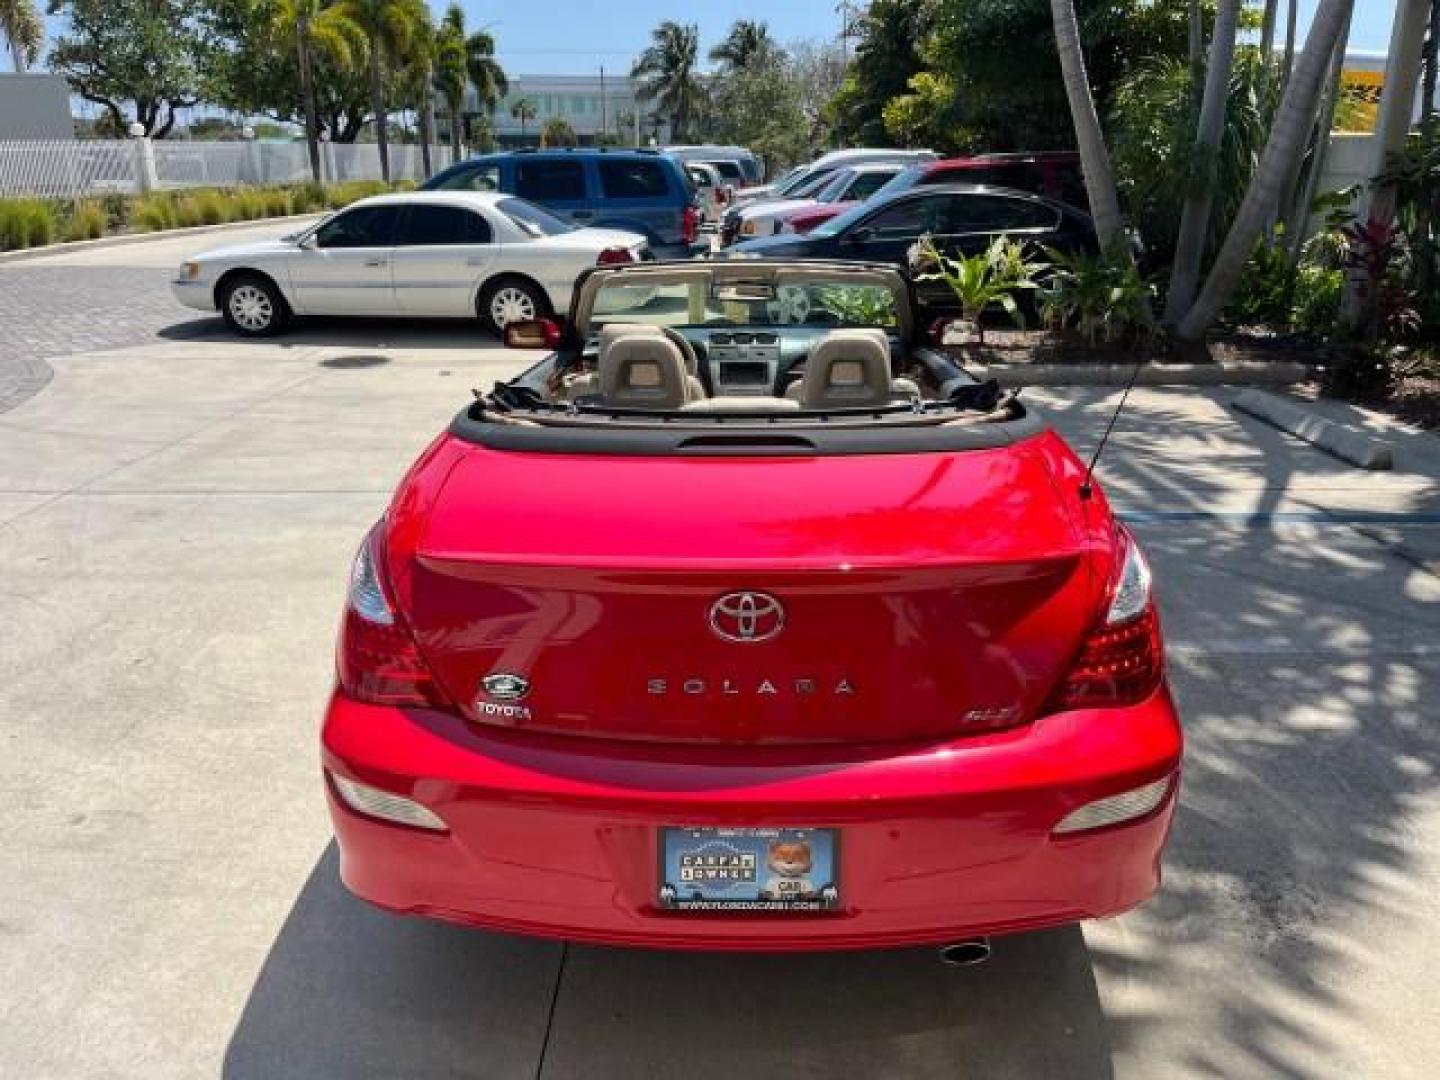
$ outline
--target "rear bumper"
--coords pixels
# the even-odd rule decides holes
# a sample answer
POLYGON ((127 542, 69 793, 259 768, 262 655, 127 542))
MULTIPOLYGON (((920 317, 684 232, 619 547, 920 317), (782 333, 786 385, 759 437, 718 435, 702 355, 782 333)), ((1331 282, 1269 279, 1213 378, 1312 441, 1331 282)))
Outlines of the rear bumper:
POLYGON ((363 705, 336 694, 322 733, 325 770, 420 801, 446 822, 449 832, 435 833, 384 823, 352 811, 326 782, 345 884, 358 895, 387 909, 527 934, 613 944, 702 949, 793 950, 895 946, 1038 928, 1119 913, 1141 902, 1159 886, 1160 857, 1176 801, 1182 736, 1167 690, 1137 707, 1056 715, 1016 731, 923 748, 728 752, 628 746, 575 739, 540 739, 487 732, 445 713, 363 705), (836 826, 842 834, 839 911, 822 915, 760 914, 729 916, 665 911, 657 905, 657 828, 667 825, 836 826), (1084 833, 1052 837, 1053 826, 1079 805, 1169 776, 1175 778, 1161 806, 1141 820, 1084 833))

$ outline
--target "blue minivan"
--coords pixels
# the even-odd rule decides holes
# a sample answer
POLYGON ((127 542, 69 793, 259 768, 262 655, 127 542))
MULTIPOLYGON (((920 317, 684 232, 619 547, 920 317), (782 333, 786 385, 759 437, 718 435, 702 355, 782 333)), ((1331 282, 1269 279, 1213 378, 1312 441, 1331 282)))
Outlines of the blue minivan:
POLYGON ((602 148, 565 148, 491 153, 460 162, 440 172, 421 185, 422 190, 463 190, 496 191, 523 197, 579 225, 621 229, 642 234, 659 257, 686 257, 697 238, 700 217, 696 196, 679 162, 672 156, 652 150, 618 150, 602 148))

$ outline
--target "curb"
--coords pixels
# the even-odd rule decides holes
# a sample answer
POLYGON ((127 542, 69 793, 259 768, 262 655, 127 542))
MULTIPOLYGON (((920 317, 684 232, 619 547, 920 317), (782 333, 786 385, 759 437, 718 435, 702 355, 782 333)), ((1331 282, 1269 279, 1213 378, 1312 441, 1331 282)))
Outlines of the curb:
POLYGON ((86 240, 63 242, 39 247, 0 252, 0 264, 80 251, 195 235, 196 236, 236 229, 310 220, 320 217, 321 213, 313 213, 256 219, 149 232, 128 233, 86 240))
MULTIPOLYGON (((1294 362, 1243 362, 1188 364, 1145 363, 1139 371, 1134 383, 1147 386, 1290 385, 1305 381, 1312 376, 1310 365, 1294 362)), ((1002 386, 1026 386, 1127 385, 1135 368, 1134 364, 1017 364, 975 365, 967 369, 979 379, 995 378, 1002 386)))
POLYGON ((1313 413, 1298 404, 1262 391, 1248 390, 1241 393, 1233 403, 1237 410, 1257 418, 1312 445, 1325 452, 1361 468, 1371 470, 1390 470, 1393 466, 1392 448, 1389 444, 1352 431, 1313 413))

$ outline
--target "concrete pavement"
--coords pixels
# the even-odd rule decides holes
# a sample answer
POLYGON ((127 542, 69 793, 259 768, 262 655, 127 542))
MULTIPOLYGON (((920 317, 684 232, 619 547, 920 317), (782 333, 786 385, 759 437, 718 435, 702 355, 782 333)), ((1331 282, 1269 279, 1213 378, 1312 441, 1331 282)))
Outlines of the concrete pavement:
MULTIPOLYGON (((0 417, 0 849, 0 1075, 44 1078, 507 1077, 1029 1077, 1431 1077, 1440 1058, 1440 999, 1432 992, 1440 942, 1440 440, 1395 429, 1395 473, 1363 474, 1228 408, 1231 390, 1137 389, 1099 476, 1152 555, 1171 647, 1173 676, 1190 735, 1184 798, 1158 899, 1112 922, 1002 940, 985 968, 944 970, 927 950, 811 957, 691 956, 556 945, 389 917, 352 900, 339 884, 320 789, 314 737, 330 682, 335 628, 352 551, 409 461, 477 387, 529 363, 465 327, 314 325, 272 343, 239 342, 178 306, 166 313, 131 260, 145 245, 86 256, 106 287, 156 315, 153 329, 126 328, 104 349, 50 353, 54 381, 0 417)), ((1095 443, 1118 389, 1024 391, 1082 451, 1095 443)), ((0 270, 0 309, 15 303, 16 276, 46 260, 0 270)), ((1346 422, 1387 427, 1386 421, 1352 410, 1346 422)))

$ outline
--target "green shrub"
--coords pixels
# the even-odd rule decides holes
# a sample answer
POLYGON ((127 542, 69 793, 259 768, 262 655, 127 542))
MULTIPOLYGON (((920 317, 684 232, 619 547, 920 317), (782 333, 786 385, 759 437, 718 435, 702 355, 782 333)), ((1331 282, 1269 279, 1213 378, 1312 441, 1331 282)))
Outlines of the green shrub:
POLYGON ((234 219, 233 198, 216 191, 203 191, 193 197, 192 202, 198 224, 211 225, 221 224, 234 219))
POLYGON ((940 281, 950 289, 961 309, 963 318, 975 326, 980 344, 984 345, 984 331, 979 319, 988 310, 999 306, 1017 326, 1024 326, 1025 320, 1017 299, 1022 291, 1037 289, 1037 277, 1049 268, 1047 263, 1030 259, 1025 245, 1005 236, 996 237, 986 251, 967 256, 948 256, 938 248, 929 234, 921 235, 911 254, 910 265, 916 281, 940 281))
POLYGON ((418 189, 418 183, 412 179, 402 179, 393 184, 392 189, 397 192, 409 192, 418 189))
POLYGON ((105 234, 108 223, 108 217, 105 207, 97 200, 82 200, 75 203, 64 220, 61 229, 62 238, 69 241, 91 239, 97 239, 105 234))
POLYGON ((172 202, 165 196, 153 195, 141 198, 133 204, 130 219, 132 226, 139 231, 150 232, 171 229, 177 227, 177 216, 172 202))
POLYGON ((235 212, 235 217, 240 220, 254 220, 265 216, 265 196, 261 191, 249 188, 244 188, 232 194, 235 212))
POLYGON ((357 180, 335 184, 328 189, 326 203, 328 208, 340 208, 362 198, 385 193, 391 189, 383 181, 357 180))
POLYGON ((18 199, 0 199, 0 249, 15 249, 44 245, 53 242, 57 229, 57 213, 53 204, 41 199, 22 198, 18 199))
POLYGON ((307 213, 324 209, 326 205, 326 190, 324 185, 310 180, 294 190, 292 201, 294 212, 299 213, 307 213))
POLYGON ((201 202, 197 196, 187 194, 174 197, 172 203, 175 228, 190 228, 205 224, 202 214, 201 202))
POLYGON ((1345 270, 1319 265, 1302 263, 1297 270, 1292 300, 1292 319, 1294 327, 1301 332, 1325 339, 1333 338, 1340 323, 1341 304, 1345 281, 1345 270))
POLYGON ((291 215, 292 211, 291 197, 289 192, 283 188, 274 188, 265 191, 263 195, 266 215, 274 217, 291 215))
POLYGON ((1040 291, 1041 321, 1056 331, 1073 325, 1091 344, 1144 340, 1154 334, 1151 305, 1154 291, 1127 253, 1092 254, 1084 252, 1065 252, 1046 247, 1054 271, 1040 291))

